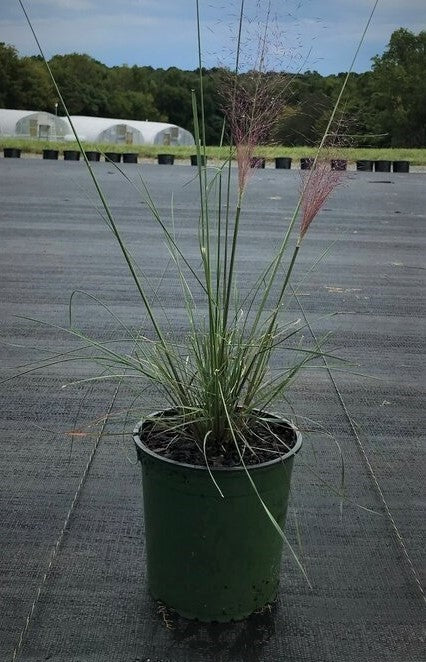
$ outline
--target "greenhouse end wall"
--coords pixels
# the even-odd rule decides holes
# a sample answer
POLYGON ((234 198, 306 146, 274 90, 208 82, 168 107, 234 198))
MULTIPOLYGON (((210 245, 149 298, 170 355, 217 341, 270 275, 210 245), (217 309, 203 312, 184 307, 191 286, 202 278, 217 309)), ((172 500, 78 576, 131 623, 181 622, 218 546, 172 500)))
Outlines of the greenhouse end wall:
POLYGON ((30 111, 7 109, 0 109, 0 134, 4 135, 47 140, 52 140, 63 139, 67 132, 67 124, 63 119, 53 114, 42 111, 30 111))

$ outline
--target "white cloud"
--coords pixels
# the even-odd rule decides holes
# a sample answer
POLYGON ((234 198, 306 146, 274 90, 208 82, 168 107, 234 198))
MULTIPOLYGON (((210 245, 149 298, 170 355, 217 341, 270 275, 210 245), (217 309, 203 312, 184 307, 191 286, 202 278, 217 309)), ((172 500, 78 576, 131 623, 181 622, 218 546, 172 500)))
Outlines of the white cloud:
MULTIPOLYGON (((194 69, 197 65, 194 5, 188 0, 80 0, 25 0, 35 28, 48 57, 58 53, 84 52, 109 65, 126 63, 161 67, 175 66, 194 69)), ((289 53, 292 63, 282 62, 281 68, 297 69, 309 52, 305 68, 317 69, 324 74, 347 69, 374 0, 301 0, 286 0, 278 17, 284 36, 283 51, 289 53), (300 11, 296 12, 297 4, 301 4, 300 11)), ((370 57, 383 52, 393 31, 401 26, 417 32, 424 27, 424 0, 383 0, 379 5, 361 51, 356 70, 367 70, 370 66, 370 57)), ((235 45, 235 5, 224 0, 205 0, 201 4, 202 11, 204 64, 209 67, 222 62, 230 63, 230 51, 235 45)), ((37 53, 35 43, 17 3, 5 3, 0 0, 0 40, 15 45, 21 55, 37 53)), ((247 0, 247 6, 255 5, 257 0, 247 0)), ((279 51, 273 45, 272 54, 279 51)), ((278 57, 275 66, 281 66, 278 57)))

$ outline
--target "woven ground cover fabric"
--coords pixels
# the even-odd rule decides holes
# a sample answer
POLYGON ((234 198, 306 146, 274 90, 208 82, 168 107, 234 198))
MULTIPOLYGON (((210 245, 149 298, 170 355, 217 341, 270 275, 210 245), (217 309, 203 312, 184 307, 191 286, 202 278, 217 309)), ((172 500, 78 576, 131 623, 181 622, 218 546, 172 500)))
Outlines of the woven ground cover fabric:
MULTIPOLYGON (((61 386, 92 374, 88 365, 60 364, 0 385, 0 573, 1 579, 0 660, 11 660, 27 617, 41 587, 17 660, 67 662, 282 662, 419 662, 423 659, 421 575, 425 516, 422 501, 423 386, 424 270, 424 174, 347 173, 347 183, 330 199, 308 233, 296 273, 301 276, 332 241, 338 240, 326 258, 297 291, 317 337, 332 330, 331 350, 357 364, 358 377, 346 372, 334 373, 337 388, 354 422, 353 427, 325 370, 303 372, 290 397, 302 427, 323 427, 333 433, 344 454, 347 499, 342 506, 332 489, 340 480, 340 458, 335 442, 318 431, 304 433, 304 446, 295 464, 286 532, 311 578, 311 590, 287 551, 284 555, 280 595, 273 607, 240 623, 206 625, 184 620, 152 601, 146 587, 140 472, 130 437, 122 437, 123 428, 113 416, 107 422, 45 582, 44 575, 97 438, 70 434, 80 423, 123 411, 129 401, 125 391, 106 381, 89 394, 85 386, 61 386), (408 559, 387 513, 365 457, 369 461, 405 547, 408 559)), ((97 204, 83 163, 0 159, 2 252, 0 264, 1 348, 2 378, 34 358, 73 349, 75 341, 57 329, 14 317, 18 314, 66 326, 70 291, 81 288, 101 297, 127 324, 136 326, 142 320, 139 301, 113 239, 91 202, 97 204)), ((186 331, 185 314, 171 270, 165 271, 169 254, 144 204, 109 163, 95 163, 95 167, 128 243, 160 294, 163 309, 156 309, 179 339, 186 331)), ((246 210, 238 265, 243 295, 272 249, 277 246, 298 194, 299 172, 267 169, 254 172, 245 200, 246 210)), ((173 190, 177 235, 193 257, 197 250, 197 185, 189 166, 175 166, 172 173, 154 164, 143 166, 143 173, 160 208, 168 217, 173 190)), ((93 334, 114 340, 121 332, 106 311, 87 298, 80 297, 75 320, 93 334)), ((154 387, 146 388, 143 405, 154 410, 163 405, 154 387)), ((125 165, 126 172, 137 179, 140 165, 125 165)), ((287 313, 300 318, 302 312, 293 300, 287 313)), ((195 297, 202 310, 201 292, 195 297)), ((291 413, 283 402, 282 414, 291 413)))

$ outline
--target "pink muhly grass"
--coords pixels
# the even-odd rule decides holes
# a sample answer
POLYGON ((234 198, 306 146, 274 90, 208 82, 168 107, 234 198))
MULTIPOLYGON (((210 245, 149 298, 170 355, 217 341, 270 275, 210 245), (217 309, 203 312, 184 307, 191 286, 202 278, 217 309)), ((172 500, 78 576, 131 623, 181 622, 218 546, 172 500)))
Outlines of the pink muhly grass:
POLYGON ((288 78, 275 73, 266 73, 259 71, 254 71, 243 74, 233 75, 224 83, 222 93, 224 100, 224 112, 227 119, 233 145, 235 146, 238 171, 239 190, 242 195, 252 171, 251 163, 256 147, 268 142, 271 132, 284 106, 283 93, 288 85, 288 78))
POLYGON ((244 0, 242 0, 236 56, 236 64, 234 72, 226 70, 220 91, 224 101, 223 109, 228 125, 232 144, 235 148, 238 168, 239 191, 241 196, 253 170, 251 166, 256 146, 267 143, 277 120, 284 108, 284 100, 291 76, 267 70, 269 52, 284 53, 278 39, 280 29, 274 34, 275 19, 272 15, 272 0, 257 0, 256 4, 261 16, 257 24, 256 17, 250 18, 244 14, 244 0), (241 73, 241 65, 245 48, 241 43, 241 30, 243 22, 247 23, 251 37, 248 44, 249 58, 252 64, 246 73, 241 73))
POLYGON ((330 159, 320 155, 316 160, 312 166, 312 170, 307 172, 304 176, 302 181, 301 200, 301 220, 299 242, 303 239, 310 225, 321 209, 325 202, 331 194, 342 182, 346 174, 346 171, 331 169, 330 159))

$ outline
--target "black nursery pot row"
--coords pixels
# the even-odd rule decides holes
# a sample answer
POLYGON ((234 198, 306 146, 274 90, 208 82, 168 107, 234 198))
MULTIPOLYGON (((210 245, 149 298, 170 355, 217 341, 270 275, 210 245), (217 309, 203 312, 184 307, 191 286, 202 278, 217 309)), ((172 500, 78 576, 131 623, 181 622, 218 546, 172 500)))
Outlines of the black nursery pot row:
MULTIPOLYGON (((105 161, 108 161, 116 163, 123 161, 123 163, 138 163, 138 155, 135 153, 125 153, 105 152, 105 161)), ((64 156, 64 160, 69 160, 76 161, 80 160, 80 151, 76 150, 64 150, 63 154, 64 156)), ((58 150, 45 149, 43 152, 43 159, 58 159, 59 154, 58 150)), ((100 161, 101 153, 96 151, 86 151, 86 156, 89 161, 93 161, 95 162, 100 161)))
MULTIPOLYGON (((109 161, 115 163, 138 163, 138 155, 134 153, 105 152, 105 161, 109 161)), ((63 153, 64 160, 79 161, 81 154, 79 150, 64 150, 63 153)), ((166 153, 168 154, 158 154, 158 164, 174 165, 175 155, 166 153)), ((43 149, 43 159, 50 160, 59 160, 59 150, 49 149, 43 149)), ((21 158, 21 149, 15 148, 4 148, 4 158, 21 158)), ((86 151, 87 160, 96 162, 100 161, 101 153, 96 151, 86 151)), ((195 166, 199 164, 197 155, 190 155, 191 165, 195 166)), ((207 157, 201 156, 200 161, 201 165, 206 165, 207 161, 207 157)))
MULTIPOLYGON (((174 165, 175 154, 166 153, 164 154, 158 154, 157 158, 158 164, 165 165, 174 165)), ((201 154, 199 158, 196 154, 190 156, 190 162, 192 166, 198 166, 198 160, 200 157, 200 166, 207 166, 207 157, 201 154)))
MULTIPOLYGON (((392 172, 409 173, 409 161, 398 160, 392 162, 388 160, 358 160, 355 165, 358 171, 392 172)), ((138 155, 134 153, 127 153, 105 152, 105 161, 116 163, 138 163, 138 155)), ((276 157, 275 162, 276 169, 291 169, 292 159, 288 157, 276 157)), ((347 170, 347 161, 343 159, 332 159, 330 163, 331 170, 342 171, 347 170)), ((158 164, 167 165, 174 165, 175 155, 168 153, 157 155, 158 164)), ((22 149, 14 148, 3 148, 4 158, 20 158, 22 149)), ((80 160, 80 150, 63 150, 64 160, 71 160, 76 161, 80 160)), ((266 158, 258 156, 250 158, 250 167, 255 168, 265 168, 266 158)), ((43 149, 43 159, 58 160, 60 151, 52 149, 43 149)), ((300 169, 305 170, 311 169, 314 162, 314 157, 300 158, 300 169)), ((191 155, 190 160, 192 166, 197 166, 199 157, 201 166, 207 165, 207 157, 203 156, 191 155)), ((86 156, 89 161, 100 161, 101 153, 96 151, 87 151, 86 156)))
MULTIPOLYGON (((410 164, 409 161, 393 161, 393 162, 386 160, 358 160, 356 163, 356 167, 358 171, 362 171, 391 172, 392 168, 394 172, 409 172, 409 168, 410 164)), ((347 161, 343 159, 331 159, 331 170, 342 171, 347 169, 347 161)), ((301 170, 309 169, 313 166, 314 158, 300 158, 301 170)))
MULTIPOLYGON (((345 171, 347 168, 347 160, 343 159, 331 159, 330 164, 331 170, 340 171, 345 171)), ((308 170, 312 168, 314 162, 314 158, 310 157, 306 158, 300 158, 300 166, 301 170, 308 170)))
MULTIPOLYGON (((379 160, 375 161, 365 160, 356 161, 357 170, 366 171, 373 171, 373 169, 377 172, 390 172, 393 167, 393 172, 409 172, 409 161, 393 161, 379 160)), ((345 171, 347 168, 347 160, 343 159, 331 159, 330 164, 331 170, 338 171, 345 171)), ((291 169, 292 158, 287 157, 277 157, 275 160, 275 167, 281 169, 291 169)), ((301 170, 308 170, 312 168, 315 159, 311 157, 300 158, 300 166, 301 170)), ((251 167, 265 168, 265 159, 261 157, 253 157, 251 160, 251 167)))
MULTIPOLYGON (((119 153, 109 152, 105 154, 105 160, 118 163, 122 160, 125 163, 138 163, 138 155, 135 153, 119 153)), ((63 153, 64 160, 80 161, 80 150, 64 150, 63 153)), ((15 148, 4 148, 3 150, 5 158, 21 158, 21 149, 15 148)), ((43 159, 50 160, 58 160, 60 151, 52 149, 43 149, 43 159)), ((101 153, 96 151, 87 151, 86 156, 89 161, 100 161, 101 153)))
MULTIPOLYGON (((357 162, 357 170, 367 171, 388 172, 393 168, 393 172, 409 172, 409 161, 392 161, 379 160, 375 161, 361 160, 357 162)), ((275 160, 275 167, 278 169, 291 169, 292 159, 289 157, 277 157, 275 160)), ((347 160, 343 159, 331 159, 330 164, 331 170, 338 171, 343 171, 347 170, 347 160)), ((312 168, 315 159, 311 157, 300 158, 300 166, 301 170, 308 170, 312 168)), ((265 159, 261 157, 252 157, 251 162, 251 167, 265 168, 265 159)))
MULTIPOLYGON (((371 171, 374 170, 380 172, 390 172, 393 164, 393 172, 409 172, 409 161, 371 161, 363 160, 357 162, 357 170, 371 171)), ((292 158, 288 157, 275 157, 275 167, 278 169, 291 169, 292 158)), ((331 159, 330 164, 331 170, 340 171, 345 171, 347 168, 347 160, 343 159, 331 159)), ((265 157, 255 156, 250 158, 250 166, 253 168, 265 168, 266 161, 265 157)), ((158 164, 173 165, 175 156, 172 154, 158 154, 158 164)), ((300 158, 300 168, 303 170, 311 169, 314 162, 314 157, 300 158)), ((192 166, 198 165, 198 159, 196 154, 190 157, 192 166)), ((207 159, 201 155, 201 165, 206 165, 207 159)))
MULTIPOLYGON (((109 162, 118 163, 122 162, 125 163, 138 163, 138 155, 135 153, 127 153, 105 152, 105 161, 109 162)), ((76 150, 64 150, 64 160, 80 160, 80 152, 76 150)), ((87 151, 86 156, 89 161, 97 162, 100 161, 101 153, 96 151, 87 151)), ((43 158, 58 158, 57 155, 52 157, 45 156, 45 152, 50 150, 43 150, 43 158)))
MULTIPOLYGON (((120 163, 122 158, 123 163, 138 163, 138 155, 135 153, 123 153, 105 152, 105 161, 120 163)), ((168 153, 166 154, 158 154, 157 159, 159 164, 172 165, 174 164, 175 155, 168 153)), ((64 151, 64 160, 79 160, 80 156, 80 151, 64 151)), ((87 151, 86 155, 89 161, 99 161, 101 154, 98 152, 87 151)), ((191 155, 190 157, 191 165, 195 166, 198 165, 198 159, 197 155, 191 155)), ((57 151, 55 156, 45 156, 45 152, 54 150, 43 150, 43 158, 57 158, 57 151)), ((207 161, 207 157, 201 156, 200 161, 201 165, 206 165, 207 161)))
POLYGON ((370 160, 360 160, 356 162, 357 170, 362 171, 367 171, 372 172, 373 170, 376 172, 390 172, 393 168, 393 172, 408 173, 410 164, 409 161, 403 161, 401 160, 392 162, 388 160, 378 160, 374 161, 370 160))

